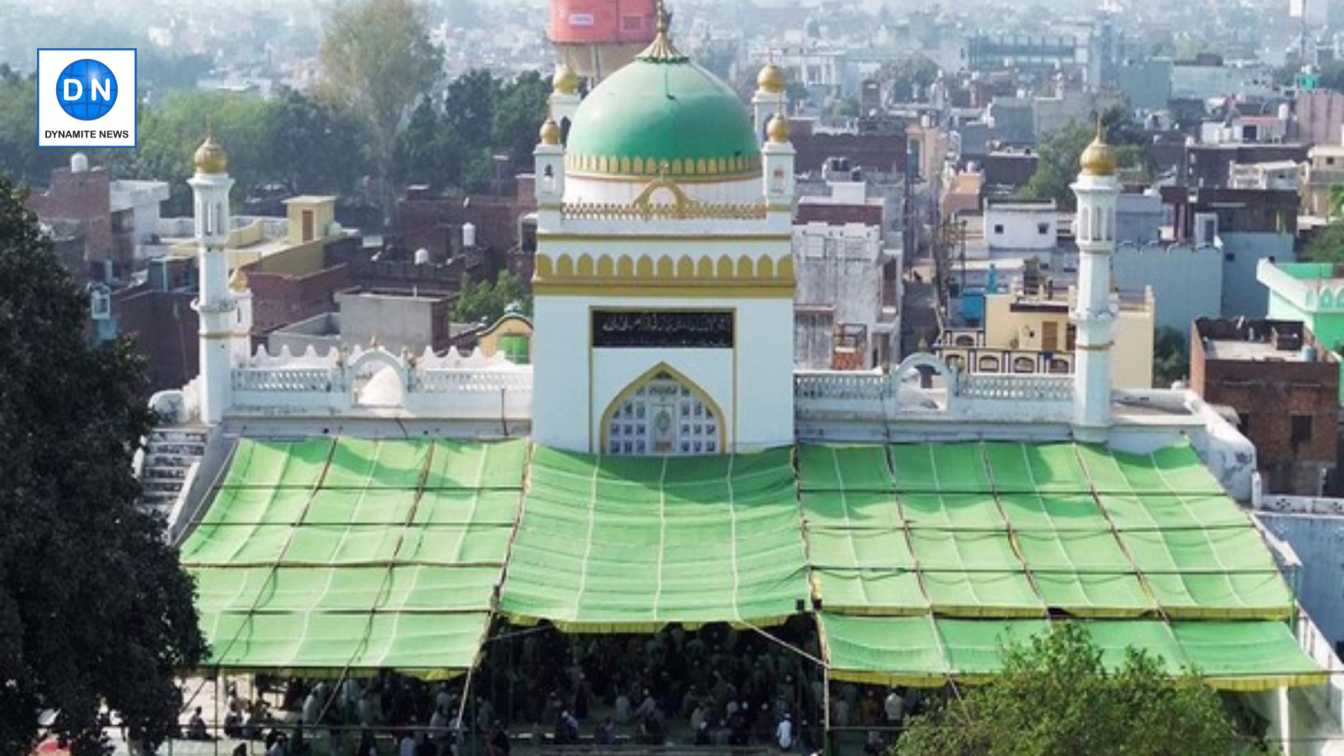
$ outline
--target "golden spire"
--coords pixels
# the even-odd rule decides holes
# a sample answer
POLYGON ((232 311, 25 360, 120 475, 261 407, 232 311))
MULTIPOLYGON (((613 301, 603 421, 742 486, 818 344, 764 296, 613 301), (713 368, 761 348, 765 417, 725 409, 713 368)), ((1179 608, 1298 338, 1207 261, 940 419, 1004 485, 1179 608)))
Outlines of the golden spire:
POLYGON ((672 44, 669 32, 672 14, 667 10, 664 0, 655 0, 656 36, 649 46, 635 58, 641 60, 664 62, 683 62, 689 59, 672 44))
POLYGON ((1117 169, 1117 159, 1111 146, 1107 144, 1105 140, 1101 116, 1097 115, 1096 132, 1093 140, 1085 149, 1080 157, 1080 166, 1084 175, 1097 176, 1111 176, 1115 174, 1117 169))
POLYGON ((787 79, 785 71, 773 62, 773 54, 770 59, 760 71, 757 78, 758 89, 773 94, 781 94, 787 90, 787 79))
POLYGON ((565 62, 558 63, 552 79, 553 91, 564 94, 573 94, 577 92, 580 83, 580 79, 577 73, 565 62))
POLYGON ((561 129, 552 116, 548 116, 539 131, 540 143, 547 145, 559 145, 561 141, 562 133, 561 129))
POLYGON ((789 120, 780 114, 775 114, 769 121, 766 128, 766 131, 769 141, 773 143, 784 143, 789 142, 791 130, 789 120))
POLYGON ((249 284, 248 275, 244 272, 243 268, 240 266, 235 268, 233 273, 227 285, 232 292, 239 293, 245 291, 249 288, 249 284))
POLYGON ((212 118, 207 117, 207 136, 194 153, 194 164, 198 173, 207 174, 224 174, 227 170, 227 154, 221 145, 214 139, 212 118))

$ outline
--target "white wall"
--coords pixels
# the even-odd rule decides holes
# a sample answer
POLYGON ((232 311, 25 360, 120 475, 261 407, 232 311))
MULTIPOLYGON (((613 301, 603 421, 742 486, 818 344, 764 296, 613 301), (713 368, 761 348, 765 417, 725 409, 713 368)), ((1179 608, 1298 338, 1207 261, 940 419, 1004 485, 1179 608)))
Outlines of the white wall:
POLYGON ((631 382, 662 361, 692 380, 718 404, 726 419, 726 440, 729 449, 749 450, 793 442, 793 304, 791 298, 728 299, 702 298, 653 298, 538 295, 535 300, 533 435, 538 443, 579 451, 596 451, 601 439, 599 424, 606 407, 631 382), (591 309, 622 308, 685 310, 736 309, 735 349, 622 348, 590 349, 591 309))
POLYGON ((1044 206, 1039 209, 1024 209, 1020 207, 996 207, 991 203, 984 211, 984 237, 989 249, 1046 250, 1056 248, 1058 212, 1055 208, 1044 206), (995 232, 997 226, 1002 226, 1002 233, 995 232), (1040 232, 1044 223, 1045 233, 1040 232))

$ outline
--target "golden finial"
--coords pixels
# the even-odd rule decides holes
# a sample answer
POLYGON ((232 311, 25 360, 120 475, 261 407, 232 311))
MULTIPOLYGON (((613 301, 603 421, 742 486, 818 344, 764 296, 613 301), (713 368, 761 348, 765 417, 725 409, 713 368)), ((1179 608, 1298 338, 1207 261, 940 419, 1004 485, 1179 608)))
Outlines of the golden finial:
POLYGON ((206 120, 207 130, 207 136, 194 153, 194 164, 198 173, 207 174, 222 174, 227 172, 227 154, 221 145, 215 140, 213 132, 213 119, 208 115, 206 120))
POLYGON ((769 141, 773 143, 787 143, 790 139, 791 127, 788 119, 779 114, 775 114, 769 121, 766 128, 766 131, 769 141))
POLYGON ((655 0, 656 35, 654 39, 646 49, 635 57, 639 60, 666 62, 683 62, 689 59, 672 44, 669 31, 672 15, 667 9, 664 0, 655 0))
POLYGON ((228 283, 229 289, 237 294, 248 290, 249 286, 248 275, 244 272, 243 268, 240 266, 235 268, 233 273, 228 283))
POLYGON ((1102 118, 1099 113, 1096 120, 1096 129, 1094 139, 1085 149, 1080 157, 1080 166, 1084 175, 1099 176, 1110 176, 1115 174, 1118 166, 1115 154, 1110 145, 1106 143, 1104 134, 1102 118))
POLYGON ((540 143, 547 145, 559 145, 561 142, 562 133, 561 129, 552 116, 548 116, 539 131, 540 143))
POLYGON ((768 55, 767 64, 759 71, 757 79, 758 89, 774 94, 781 94, 787 90, 787 79, 785 71, 774 63, 773 56, 773 50, 768 55))
POLYGON ((552 79, 553 90, 558 93, 567 94, 573 94, 577 92, 580 83, 580 79, 577 73, 565 62, 557 63, 555 72, 552 79))

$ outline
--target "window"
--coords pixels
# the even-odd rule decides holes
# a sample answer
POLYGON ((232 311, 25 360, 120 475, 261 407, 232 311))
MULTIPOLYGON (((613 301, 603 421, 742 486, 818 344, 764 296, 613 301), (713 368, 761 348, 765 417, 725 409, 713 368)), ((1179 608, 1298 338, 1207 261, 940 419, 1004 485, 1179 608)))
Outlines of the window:
POLYGON ((1053 352, 1058 350, 1058 331, 1059 323, 1051 321, 1044 321, 1042 325, 1041 350, 1047 352, 1053 352))
POLYGON ((1038 234, 1041 235, 1048 235, 1049 231, 1049 222, 1042 222, 1037 224, 1038 234))
POLYGON ((1003 224, 995 224, 993 230, 994 234, 998 235, 1002 235, 1004 232, 1004 228, 1003 224))
POLYGON ((1018 373, 1035 373, 1035 363, 1032 358, 1025 356, 1017 356, 1013 362, 1013 372, 1018 373))
POLYGON ((1227 252, 1225 255, 1225 262, 1234 262, 1236 258, 1235 257, 1235 253, 1227 252))
POLYGON ((977 365, 980 372, 995 373, 999 372, 999 361, 996 356, 988 355, 983 355, 979 357, 977 365))
POLYGON ((1326 165, 1330 166, 1334 166, 1335 161, 1334 157, 1326 157, 1325 160, 1326 165))
POLYGON ((312 241, 314 237, 315 231, 314 227, 315 223, 313 211, 306 209, 302 211, 301 219, 302 227, 302 234, 301 241, 305 243, 312 241))
POLYGON ((685 383, 668 369, 660 369, 632 392, 628 392, 608 409, 604 424, 606 435, 604 447, 607 454, 634 455, 680 455, 721 453, 722 437, 720 419, 711 403, 699 390, 685 383))
POLYGON ((1300 446, 1310 443, 1312 435, 1313 418, 1309 415, 1291 415, 1291 444, 1295 450, 1300 446))

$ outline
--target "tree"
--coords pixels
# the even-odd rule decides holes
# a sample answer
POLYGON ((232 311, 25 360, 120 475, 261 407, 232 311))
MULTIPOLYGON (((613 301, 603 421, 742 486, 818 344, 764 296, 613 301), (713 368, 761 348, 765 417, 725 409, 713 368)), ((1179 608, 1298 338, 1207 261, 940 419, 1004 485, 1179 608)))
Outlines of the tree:
POLYGON ((260 168, 267 180, 284 184, 290 194, 318 193, 329 194, 345 194, 371 166, 360 158, 360 147, 365 142, 363 125, 347 111, 289 88, 282 88, 274 99, 265 102, 264 142, 268 156, 260 168))
POLYGON ((496 106, 503 85, 486 68, 471 70, 459 76, 448 85, 444 100, 444 116, 446 122, 458 136, 467 150, 478 150, 490 147, 496 106))
MULTIPOLYGON (((1070 187, 1079 172, 1079 159, 1083 151, 1095 136, 1095 127, 1074 121, 1050 133, 1039 145, 1036 171, 1023 189, 1024 197, 1035 199, 1054 199, 1061 208, 1072 209, 1075 205, 1075 198, 1070 187)), ((1118 163, 1123 167, 1148 167, 1149 159, 1143 140, 1143 132, 1123 108, 1114 107, 1104 112, 1102 118, 1107 141, 1114 149, 1118 163)))
POLYGON ((963 689, 961 696, 912 719, 894 751, 900 756, 968 756, 993 755, 1070 756, 1081 753, 1096 756, 1165 756, 1169 754, 1222 756, 1246 745, 1216 692, 1192 675, 1171 678, 1152 655, 1128 648, 1121 663, 1108 665, 1080 622, 1059 623, 1046 635, 1004 648, 1004 671, 985 686, 963 689))
POLYGON ((100 703, 120 713, 132 731, 154 744, 175 728, 182 697, 172 675, 200 663, 206 645, 198 629, 191 578, 180 567, 176 551, 163 541, 164 518, 139 506, 140 486, 132 471, 132 456, 152 424, 143 365, 126 341, 91 348, 83 338, 88 304, 59 263, 9 179, 0 176, 0 449, 0 597, 0 749, 1 753, 28 754, 38 733, 37 714, 42 709, 59 709, 56 729, 70 738, 77 754, 93 753, 100 703))
POLYGON ((357 0, 354 4, 338 6, 329 14, 320 50, 323 94, 333 102, 341 104, 365 122, 368 128, 370 150, 378 169, 385 216, 391 216, 391 181, 394 170, 397 136, 410 110, 421 96, 432 88, 441 73, 442 51, 430 41, 422 7, 411 0, 357 0))
POLYGON ((413 112, 406 128, 399 137, 396 153, 396 178, 403 183, 423 184, 438 188, 461 183, 465 157, 461 141, 453 129, 436 109, 429 98, 424 98, 413 112))
POLYGON ((530 315, 532 303, 531 297, 517 277, 508 271, 501 271, 493 285, 488 281, 481 281, 473 287, 465 280, 454 307, 453 319, 458 322, 474 322, 485 321, 492 322, 502 316, 510 306, 516 304, 522 313, 530 315))
POLYGON ((493 113, 492 141, 494 146, 506 150, 515 166, 529 164, 538 139, 538 130, 546 116, 551 88, 550 83, 534 70, 522 74, 504 86, 493 113))
POLYGON ((1185 380, 1189 372, 1189 356, 1185 336, 1175 328, 1165 326, 1157 329, 1154 339, 1153 356, 1153 386, 1166 388, 1176 381, 1185 380))

